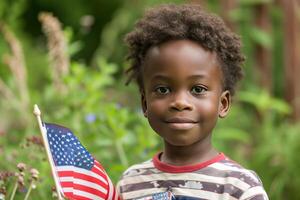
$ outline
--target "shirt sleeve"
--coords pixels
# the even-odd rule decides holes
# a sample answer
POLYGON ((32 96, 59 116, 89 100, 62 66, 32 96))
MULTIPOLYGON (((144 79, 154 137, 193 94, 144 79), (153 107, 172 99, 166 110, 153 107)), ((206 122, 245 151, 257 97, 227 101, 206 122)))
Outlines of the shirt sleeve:
POLYGON ((261 186, 254 186, 256 187, 252 187, 245 191, 240 198, 240 200, 269 200, 269 199, 263 187, 261 186))

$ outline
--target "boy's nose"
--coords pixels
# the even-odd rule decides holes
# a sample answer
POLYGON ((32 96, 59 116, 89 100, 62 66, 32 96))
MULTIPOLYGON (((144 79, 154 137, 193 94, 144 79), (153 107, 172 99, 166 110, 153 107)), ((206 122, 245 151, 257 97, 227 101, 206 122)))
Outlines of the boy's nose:
POLYGON ((185 92, 179 92, 181 93, 174 94, 174 98, 173 98, 171 103, 170 106, 170 110, 182 111, 185 110, 192 110, 193 106, 192 105, 189 101, 188 96, 188 94, 183 93, 185 92))

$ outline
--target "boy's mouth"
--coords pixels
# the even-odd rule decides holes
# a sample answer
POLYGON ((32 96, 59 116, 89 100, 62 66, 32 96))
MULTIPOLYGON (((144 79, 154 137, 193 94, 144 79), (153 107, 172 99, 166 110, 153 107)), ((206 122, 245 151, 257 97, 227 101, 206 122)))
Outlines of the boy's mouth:
POLYGON ((165 121, 167 123, 168 127, 172 128, 170 129, 181 130, 186 130, 190 129, 196 125, 197 123, 196 121, 188 118, 184 118, 174 117, 172 118, 170 118, 165 121))

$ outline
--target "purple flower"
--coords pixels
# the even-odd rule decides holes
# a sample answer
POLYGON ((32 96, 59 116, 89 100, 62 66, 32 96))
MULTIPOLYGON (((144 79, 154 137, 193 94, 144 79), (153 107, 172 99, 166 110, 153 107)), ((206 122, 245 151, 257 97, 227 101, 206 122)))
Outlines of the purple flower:
POLYGON ((96 119, 96 115, 92 113, 88 114, 85 116, 85 121, 88 123, 93 123, 96 119))

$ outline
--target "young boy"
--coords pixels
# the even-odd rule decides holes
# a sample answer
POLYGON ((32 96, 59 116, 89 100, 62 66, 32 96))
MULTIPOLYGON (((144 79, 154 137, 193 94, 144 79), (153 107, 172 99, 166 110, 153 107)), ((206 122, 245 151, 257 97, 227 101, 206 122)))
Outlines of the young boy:
POLYGON ((231 199, 264 200, 268 199, 258 176, 253 172, 245 169, 216 150, 211 143, 211 137, 218 118, 224 118, 228 113, 236 83, 242 78, 242 71, 241 66, 245 57, 241 54, 239 38, 227 28, 219 17, 205 12, 197 5, 173 5, 169 4, 151 9, 136 25, 134 30, 126 36, 126 40, 129 45, 129 58, 132 62, 129 81, 135 78, 140 90, 143 113, 152 128, 164 140, 164 149, 150 160, 130 167, 123 175, 118 185, 118 191, 121 199, 211 199, 215 200, 231 199))

